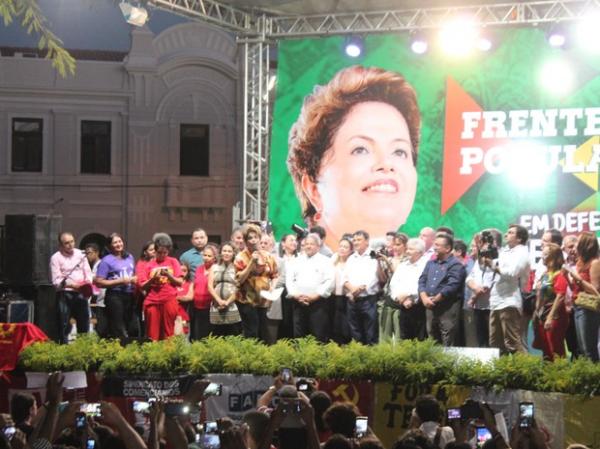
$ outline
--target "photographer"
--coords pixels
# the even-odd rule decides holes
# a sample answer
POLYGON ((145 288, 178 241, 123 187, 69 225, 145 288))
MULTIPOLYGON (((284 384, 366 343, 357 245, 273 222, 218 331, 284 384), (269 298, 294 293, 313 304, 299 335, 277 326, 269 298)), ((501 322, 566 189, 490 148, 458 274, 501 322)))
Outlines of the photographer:
POLYGON ((491 269, 497 276, 497 280, 493 285, 490 291, 490 347, 496 347, 500 349, 501 354, 520 352, 526 352, 522 341, 521 332, 522 298, 520 288, 526 284, 529 274, 529 253, 525 244, 529 238, 527 229, 519 225, 510 225, 505 235, 506 246, 501 249, 497 259, 482 257, 483 265, 491 269))
POLYGON ((455 441, 453 429, 447 426, 441 426, 442 413, 439 402, 433 395, 421 395, 416 400, 415 407, 412 412, 410 424, 410 429, 418 429, 422 431, 430 442, 437 448, 445 448, 447 444, 455 441))
POLYGON ((467 302, 467 306, 473 310, 473 314, 478 347, 489 347, 489 323, 490 307, 489 302, 491 289, 496 281, 498 276, 495 272, 485 265, 484 258, 495 259, 498 257, 498 248, 501 248, 502 238, 501 233, 496 229, 487 229, 478 234, 475 239, 478 253, 477 258, 473 267, 466 280, 468 291, 471 295, 467 302))

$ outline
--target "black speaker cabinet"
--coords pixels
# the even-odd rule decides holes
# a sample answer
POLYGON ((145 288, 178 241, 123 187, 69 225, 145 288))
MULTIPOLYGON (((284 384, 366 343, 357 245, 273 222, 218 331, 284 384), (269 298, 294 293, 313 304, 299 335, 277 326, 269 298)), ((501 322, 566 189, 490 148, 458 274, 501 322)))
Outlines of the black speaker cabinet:
POLYGON ((50 283, 49 266, 49 258, 57 249, 57 236, 61 229, 62 223, 62 216, 56 215, 5 215, 5 252, 4 256, 6 276, 10 282, 19 285, 44 284, 50 283))

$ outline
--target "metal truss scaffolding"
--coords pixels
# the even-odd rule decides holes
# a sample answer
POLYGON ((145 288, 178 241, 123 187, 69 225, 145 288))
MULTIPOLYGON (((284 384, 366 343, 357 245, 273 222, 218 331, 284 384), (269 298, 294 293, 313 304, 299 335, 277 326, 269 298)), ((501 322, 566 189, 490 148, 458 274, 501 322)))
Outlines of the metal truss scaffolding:
POLYGON ((600 10, 600 0, 518 1, 495 4, 379 11, 370 11, 297 16, 286 16, 262 13, 251 13, 211 0, 147 0, 151 4, 196 19, 201 19, 238 33, 239 41, 244 50, 244 112, 242 198, 239 220, 267 220, 267 210, 270 112, 268 96, 269 64, 269 50, 271 44, 279 39, 300 37, 412 31, 438 28, 454 16, 467 15, 474 18, 483 26, 530 25, 579 20, 600 10))

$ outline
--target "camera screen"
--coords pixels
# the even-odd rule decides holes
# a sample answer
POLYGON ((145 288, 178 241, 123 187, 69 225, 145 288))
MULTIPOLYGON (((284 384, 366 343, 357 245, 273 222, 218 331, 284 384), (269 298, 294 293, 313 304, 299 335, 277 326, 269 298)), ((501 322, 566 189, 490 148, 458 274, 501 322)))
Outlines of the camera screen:
POLYGON ((520 427, 531 427, 533 423, 534 407, 533 403, 519 403, 519 415, 520 427))
POLYGON ((306 383, 300 383, 298 386, 298 391, 307 391, 308 389, 308 384, 306 383))
POLYGON ((84 413, 88 416, 91 416, 96 417, 101 416, 101 412, 100 403, 83 403, 80 408, 80 412, 84 413))
POLYGON ((94 449, 96 448, 96 444, 95 440, 90 438, 90 439, 87 440, 86 449, 94 449))
POLYGON ((150 407, 150 403, 149 402, 139 401, 134 401, 132 407, 134 412, 137 413, 146 413, 148 412, 150 407))
POLYGON ((16 432, 16 427, 14 426, 7 426, 3 428, 3 432, 7 439, 12 439, 12 438, 16 432))
POLYGON ((449 408, 447 411, 447 415, 448 419, 453 420, 457 419, 461 419, 461 415, 460 408, 449 408))
POLYGON ((487 428, 483 427, 477 427, 476 440, 477 444, 477 448, 481 448, 485 442, 493 438, 490 432, 487 428))
POLYGON ((281 371, 281 378, 283 382, 289 382, 292 378, 292 373, 291 369, 287 368, 283 368, 281 371))
POLYGON ((220 384, 211 382, 206 388, 204 391, 204 395, 207 396, 220 396, 222 392, 222 385, 220 384))
POLYGON ((359 437, 366 435, 367 431, 368 422, 368 418, 366 417, 358 417, 356 418, 355 429, 356 435, 359 437))
POLYGON ((75 425, 77 429, 81 429, 85 428, 86 424, 86 415, 82 413, 78 414, 77 413, 75 420, 75 425))
POLYGON ((220 439, 218 434, 204 434, 202 438, 202 446, 200 446, 204 449, 220 449, 220 439))
POLYGON ((218 429, 217 422, 215 421, 206 421, 204 425, 204 431, 206 434, 213 433, 217 433, 218 429))

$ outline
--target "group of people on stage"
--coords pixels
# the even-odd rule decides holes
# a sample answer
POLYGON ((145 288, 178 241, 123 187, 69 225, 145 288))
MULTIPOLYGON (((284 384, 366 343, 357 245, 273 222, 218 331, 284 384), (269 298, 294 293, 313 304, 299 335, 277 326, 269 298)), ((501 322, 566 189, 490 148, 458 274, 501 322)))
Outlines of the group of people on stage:
POLYGON ((52 281, 57 290, 63 341, 67 339, 70 318, 75 320, 78 332, 89 332, 90 300, 97 334, 124 339, 145 336, 155 341, 176 334, 188 334, 192 340, 210 335, 244 335, 272 344, 278 339, 314 335, 319 341, 345 343, 354 340, 367 344, 396 339, 423 339, 428 336, 447 346, 498 347, 502 353, 526 352, 529 323, 533 320, 533 346, 542 350, 547 359, 565 355, 565 341, 571 353, 597 361, 600 313, 576 303, 581 291, 591 298, 600 296, 600 272, 598 240, 591 231, 564 237, 552 228, 542 234, 542 259, 531 266, 527 230, 519 225, 510 225, 503 238, 499 230, 489 229, 476 234, 469 248, 446 227, 422 229, 418 237, 410 238, 403 233, 389 232, 386 241, 373 245, 366 230, 343 235, 334 253, 324 243, 324 230, 318 226, 284 235, 277 245, 271 233, 266 233, 256 224, 247 224, 233 232, 231 241, 218 246, 209 242, 206 232, 198 227, 191 235, 192 247, 177 259, 169 256, 173 244, 168 234, 158 233, 145 244, 138 262, 126 250, 122 236, 115 233, 109 237, 109 253, 100 259, 100 249, 94 244, 87 245, 83 252, 76 248, 74 235, 64 231, 59 238, 60 249, 51 258, 52 281))

